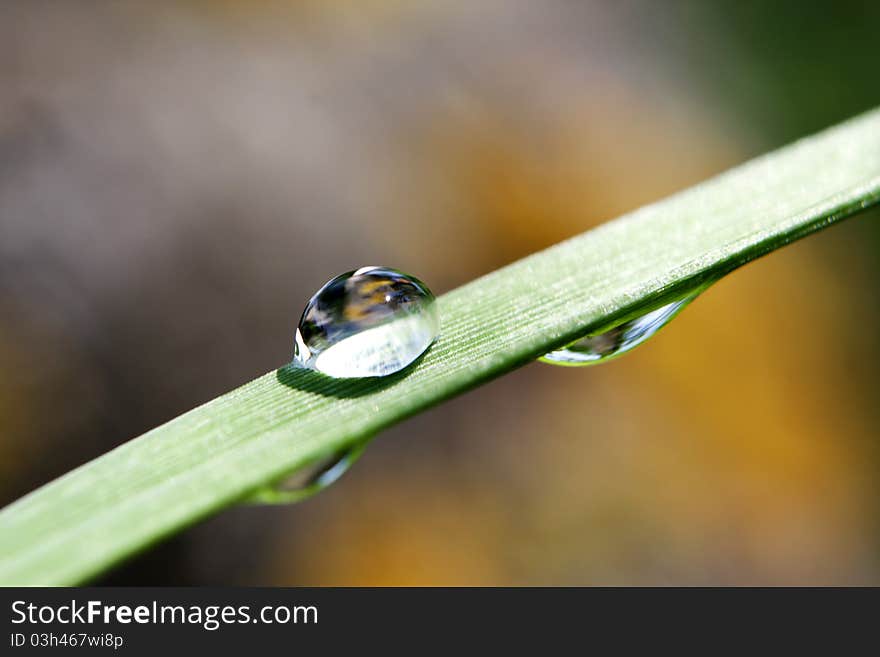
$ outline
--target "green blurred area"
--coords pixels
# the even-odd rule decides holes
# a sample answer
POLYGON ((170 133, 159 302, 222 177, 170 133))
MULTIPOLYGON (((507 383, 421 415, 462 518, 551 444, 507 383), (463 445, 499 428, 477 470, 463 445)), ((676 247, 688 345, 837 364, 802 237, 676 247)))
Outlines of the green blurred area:
MULTIPOLYGON (((159 423, 288 360, 295 323, 308 296, 326 279, 350 268, 379 263, 412 272, 440 292, 778 146, 880 104, 874 36, 880 3, 530 2, 226 2, 12 2, 0 9, 0 504, 7 502, 159 423)), ((118 584, 525 584, 878 584, 878 402, 880 226, 876 209, 748 266, 715 285, 645 347, 604 367, 571 370, 535 364, 385 432, 339 483, 301 506, 233 509, 161 545, 101 581, 118 584)))

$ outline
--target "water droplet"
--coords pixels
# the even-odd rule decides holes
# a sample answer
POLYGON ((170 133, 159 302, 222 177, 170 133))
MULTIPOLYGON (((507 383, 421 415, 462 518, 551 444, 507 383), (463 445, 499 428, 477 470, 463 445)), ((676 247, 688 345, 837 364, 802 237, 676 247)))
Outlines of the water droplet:
POLYGON ((250 501, 256 503, 283 504, 297 502, 312 496, 323 490, 335 482, 358 460, 365 448, 366 442, 344 449, 312 462, 302 467, 286 477, 280 482, 259 491, 253 495, 250 501))
POLYGON ((633 319, 600 333, 589 334, 563 348, 549 353, 539 359, 543 362, 565 366, 581 366, 601 363, 626 353, 647 340, 663 327, 700 293, 707 286, 702 286, 695 291, 691 291, 679 299, 664 305, 633 319))
POLYGON ((324 285, 309 301, 302 315, 295 337, 293 365, 318 371, 335 378, 351 378, 384 376, 400 371, 424 353, 439 334, 439 319, 434 296, 426 285, 417 279, 394 269, 382 267, 364 267, 335 277, 324 285))

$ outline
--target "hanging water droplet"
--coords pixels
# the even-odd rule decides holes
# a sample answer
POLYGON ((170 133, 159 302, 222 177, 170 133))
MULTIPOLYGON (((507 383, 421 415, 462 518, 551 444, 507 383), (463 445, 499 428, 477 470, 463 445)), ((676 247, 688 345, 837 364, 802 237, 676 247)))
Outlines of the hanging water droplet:
POLYGON ((356 446, 344 449, 306 465, 284 478, 281 482, 256 492, 249 501, 256 503, 280 504, 297 502, 312 496, 323 490, 335 482, 354 464, 364 451, 366 443, 362 443, 356 446))
POLYGON ((425 284, 413 277, 391 268, 379 267, 364 267, 335 277, 324 285, 309 301, 302 315, 295 337, 293 365, 318 371, 335 378, 351 378, 385 376, 402 370, 427 350, 439 334, 439 320, 434 296, 425 284))
POLYGON ((628 352, 651 337, 664 326, 701 292, 707 286, 701 286, 697 291, 692 291, 679 299, 605 331, 583 337, 563 348, 549 353, 539 359, 543 362, 565 366, 581 366, 601 363, 628 352))

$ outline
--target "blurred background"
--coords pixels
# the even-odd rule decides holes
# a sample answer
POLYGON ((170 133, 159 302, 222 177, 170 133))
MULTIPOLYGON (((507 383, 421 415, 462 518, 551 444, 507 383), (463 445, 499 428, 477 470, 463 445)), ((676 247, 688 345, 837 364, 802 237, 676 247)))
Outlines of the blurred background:
MULTIPOLYGON (((877 2, 659 2, 312 0, 65 1, 11 0, 0 5, 0 505, 141 433, 290 359, 294 326, 308 296, 332 275, 363 265, 384 264, 414 273, 440 292, 791 141, 880 104, 877 2)), ((880 584, 880 373, 880 218, 874 210, 754 263, 715 285, 649 344, 607 366, 570 370, 536 363, 387 431, 336 485, 299 506, 234 509, 198 525, 122 566, 98 583, 307 585, 880 584)))

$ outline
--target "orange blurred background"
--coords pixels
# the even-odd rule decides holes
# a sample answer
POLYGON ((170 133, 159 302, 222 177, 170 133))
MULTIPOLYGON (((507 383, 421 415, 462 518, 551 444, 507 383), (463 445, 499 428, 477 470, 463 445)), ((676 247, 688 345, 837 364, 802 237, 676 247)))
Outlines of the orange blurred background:
MULTIPOLYGON (((384 264, 414 273, 440 294, 492 269, 718 173, 742 161, 880 104, 874 27, 880 20, 878 3, 533 2, 266 1, 58 2, 5 2, 0 13, 0 499, 3 505, 84 461, 290 359, 293 329, 307 297, 330 276, 363 265, 384 264)), ((874 210, 748 266, 715 285, 648 344, 602 368, 569 369, 534 364, 384 432, 338 484, 301 505, 231 509, 136 558, 98 583, 259 585, 880 584, 878 401, 880 230, 874 210)))

